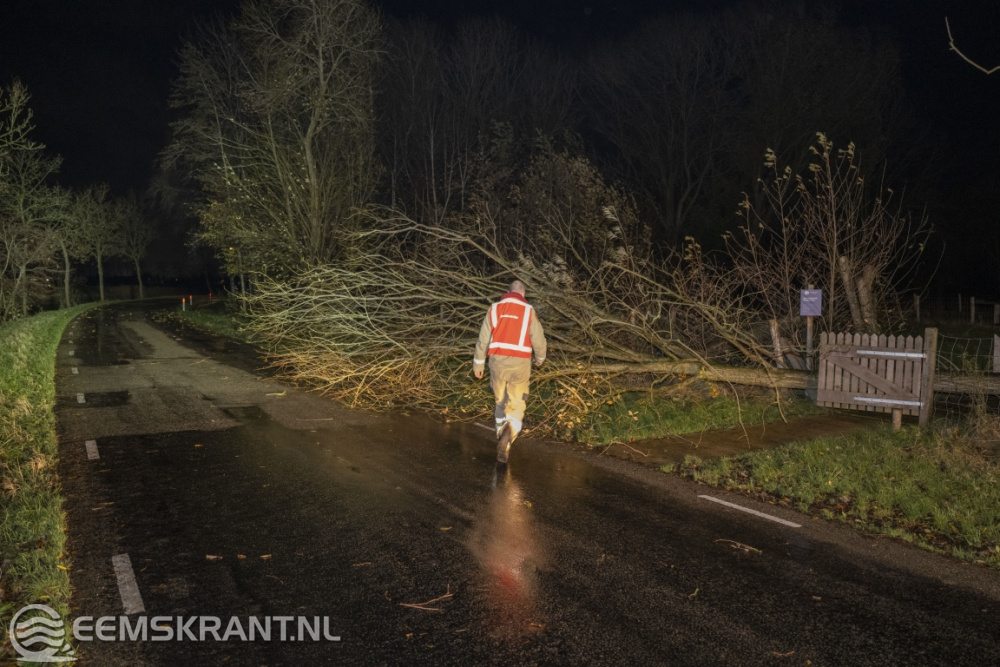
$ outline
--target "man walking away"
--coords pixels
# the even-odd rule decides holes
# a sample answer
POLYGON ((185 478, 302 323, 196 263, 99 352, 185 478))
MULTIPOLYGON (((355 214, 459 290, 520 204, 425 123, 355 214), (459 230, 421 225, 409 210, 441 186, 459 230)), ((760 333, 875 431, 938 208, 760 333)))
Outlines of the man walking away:
POLYGON ((502 463, 506 463, 512 443, 522 428, 531 370, 531 358, 534 351, 535 366, 540 366, 546 357, 546 342, 543 329, 534 310, 525 299, 526 286, 519 280, 514 280, 500 301, 491 305, 484 319, 475 350, 473 370, 476 378, 482 378, 487 357, 489 357, 490 381, 495 397, 495 421, 498 440, 497 458, 502 463))

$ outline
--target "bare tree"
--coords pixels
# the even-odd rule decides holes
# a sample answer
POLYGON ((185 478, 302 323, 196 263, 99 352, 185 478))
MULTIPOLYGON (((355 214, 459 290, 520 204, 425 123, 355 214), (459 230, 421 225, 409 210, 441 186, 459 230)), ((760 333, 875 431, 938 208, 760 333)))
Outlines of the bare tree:
POLYGON ((498 125, 509 126, 527 151, 537 135, 559 136, 575 129, 577 122, 576 67, 569 59, 520 34, 515 26, 498 19, 468 21, 459 25, 450 42, 433 25, 421 21, 391 26, 379 95, 381 151, 388 168, 390 204, 429 224, 437 224, 467 209, 474 175, 472 167, 476 156, 492 138, 498 125))
POLYGON ((151 221, 137 197, 134 194, 119 202, 121 225, 120 229, 121 247, 121 255, 132 260, 134 264, 139 288, 139 298, 144 300, 144 285, 142 277, 141 263, 155 235, 155 231, 151 221))
POLYGON ((109 198, 109 187, 106 183, 95 186, 91 186, 76 194, 73 204, 73 214, 78 224, 80 255, 85 258, 94 260, 98 270, 100 300, 105 301, 104 270, 105 260, 120 253, 119 234, 124 212, 120 203, 109 198))
POLYGON ((812 284, 823 290, 823 326, 830 331, 849 329, 874 333, 897 324, 901 315, 898 294, 908 288, 923 255, 930 228, 922 214, 909 214, 893 191, 882 183, 872 188, 863 177, 853 143, 840 150, 821 132, 811 150, 813 159, 805 174, 795 174, 791 168, 779 166, 777 154, 768 149, 764 163, 771 176, 760 183, 767 204, 760 210, 745 196, 740 209, 744 224, 737 233, 726 235, 728 253, 740 282, 744 307, 763 313, 761 319, 779 319, 791 330, 798 326, 799 290, 812 284))
POLYGON ((283 270, 330 261, 340 250, 339 235, 354 222, 356 210, 368 203, 378 178, 373 135, 373 85, 380 30, 378 17, 360 0, 247 0, 240 16, 229 27, 207 27, 181 53, 181 76, 174 89, 172 103, 186 115, 174 125, 174 141, 164 155, 165 164, 187 164, 204 189, 207 200, 202 214, 203 240, 222 252, 231 245, 258 257, 260 270, 283 270))
POLYGON ((735 73, 733 58, 713 32, 713 25, 693 17, 662 18, 643 27, 626 41, 594 59, 591 64, 591 88, 586 99, 593 110, 592 121, 616 149, 619 169, 633 188, 650 219, 657 221, 659 236, 669 244, 680 240, 696 207, 703 205, 706 192, 722 166, 719 158, 734 145, 737 130, 736 109, 726 90, 735 73))
MULTIPOLYGON (((17 277, 14 283, 20 295, 22 314, 27 314, 30 297, 29 278, 37 272, 47 272, 51 264, 53 244, 62 244, 60 229, 66 219, 68 199, 64 191, 48 182, 58 170, 61 159, 45 156, 39 148, 20 148, 9 152, 4 163, 4 176, 0 181, 0 212, 4 213, 7 224, 15 227, 14 235, 18 240, 8 247, 17 248, 14 254, 17 277)), ((34 281, 38 285, 46 283, 43 279, 34 281)))
POLYGON ((14 81, 8 88, 0 88, 0 177, 4 177, 6 166, 5 161, 10 152, 14 150, 40 150, 42 146, 30 139, 29 135, 33 128, 32 121, 32 112, 28 105, 30 97, 24 85, 18 81, 14 81))

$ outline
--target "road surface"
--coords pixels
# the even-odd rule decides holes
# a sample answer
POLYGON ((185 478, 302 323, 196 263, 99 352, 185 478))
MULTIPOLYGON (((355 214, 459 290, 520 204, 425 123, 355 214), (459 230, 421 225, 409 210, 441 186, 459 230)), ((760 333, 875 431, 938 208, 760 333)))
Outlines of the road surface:
POLYGON ((196 642, 185 632, 169 641, 88 641, 78 647, 82 665, 531 664, 793 665, 1000 665, 999 574, 888 540, 858 535, 848 528, 560 444, 519 439, 506 469, 496 467, 493 435, 476 425, 440 423, 419 415, 381 415, 349 410, 320 396, 284 386, 255 369, 262 364, 242 346, 194 333, 158 329, 134 303, 90 311, 66 329, 57 364, 60 471, 66 502, 74 617, 170 617, 170 622, 218 617, 223 629, 196 642), (274 619, 270 640, 243 641, 236 630, 220 640, 234 616, 246 635, 250 617, 274 619), (704 495, 758 511, 763 517, 711 501, 704 495), (288 634, 282 642, 277 627, 287 624, 288 634))

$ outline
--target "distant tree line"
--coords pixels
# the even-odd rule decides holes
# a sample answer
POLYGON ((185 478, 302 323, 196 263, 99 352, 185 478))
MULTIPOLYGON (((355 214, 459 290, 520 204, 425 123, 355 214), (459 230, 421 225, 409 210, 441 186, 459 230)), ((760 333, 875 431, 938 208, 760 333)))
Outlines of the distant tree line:
POLYGON ((622 186, 635 200, 638 212, 660 249, 677 248, 686 235, 717 249, 724 232, 734 227, 736 206, 745 192, 760 205, 765 148, 804 168, 817 130, 836 142, 861 146, 864 174, 882 173, 890 183, 920 176, 921 161, 914 146, 917 127, 909 116, 901 88, 899 54, 890 41, 839 24, 831 10, 794 3, 780 6, 751 4, 716 14, 665 15, 581 57, 572 57, 521 33, 515 26, 499 19, 468 20, 449 33, 426 21, 383 21, 359 0, 268 0, 245 3, 241 15, 229 24, 205 27, 181 52, 182 73, 172 98, 181 113, 163 163, 186 174, 200 192, 201 240, 216 250, 230 271, 275 271, 327 262, 339 255, 338 233, 358 222, 358 211, 374 203, 392 206, 421 222, 438 224, 468 211, 477 175, 521 172, 542 144, 556 146, 594 163, 608 181, 622 186))
POLYGON ((74 191, 60 186, 56 179, 62 159, 50 153, 32 137, 33 127, 29 93, 23 84, 16 81, 5 88, 0 88, 0 322, 25 315, 55 299, 63 308, 73 304, 73 268, 81 263, 95 262, 99 276, 100 296, 104 300, 104 264, 109 257, 124 256, 133 261, 141 287, 141 261, 152 238, 152 228, 138 198, 112 198, 107 185, 101 184, 74 191))

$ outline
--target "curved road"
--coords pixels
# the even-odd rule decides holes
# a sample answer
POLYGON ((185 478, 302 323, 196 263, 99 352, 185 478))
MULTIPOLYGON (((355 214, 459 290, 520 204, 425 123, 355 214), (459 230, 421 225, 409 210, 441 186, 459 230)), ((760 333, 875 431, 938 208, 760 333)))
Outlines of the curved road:
POLYGON ((246 632, 250 617, 275 619, 270 639, 204 640, 86 642, 77 649, 84 665, 527 664, 797 665, 1000 665, 999 574, 886 540, 863 537, 844 527, 557 444, 519 439, 506 469, 495 466, 492 434, 474 425, 437 423, 419 416, 366 414, 279 384, 253 369, 260 363, 238 345, 195 334, 162 330, 128 304, 93 311, 75 320, 64 337, 57 366, 60 472, 66 501, 74 616, 172 617, 221 619, 221 635, 235 616, 246 632), (291 631, 280 641, 277 616, 325 620, 327 637, 291 631), (787 521, 783 524, 701 498, 709 495, 787 521))

